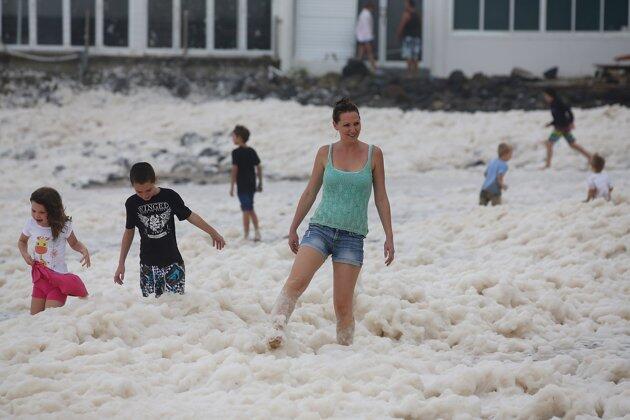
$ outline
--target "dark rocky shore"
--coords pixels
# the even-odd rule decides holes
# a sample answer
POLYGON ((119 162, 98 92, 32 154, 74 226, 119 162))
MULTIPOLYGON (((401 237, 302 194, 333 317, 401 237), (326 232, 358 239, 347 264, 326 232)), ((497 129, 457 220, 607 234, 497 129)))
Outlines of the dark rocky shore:
POLYGON ((56 102, 55 93, 62 86, 68 86, 77 91, 94 88, 105 88, 120 94, 128 94, 139 88, 163 87, 177 97, 228 98, 237 100, 273 98, 296 101, 303 104, 330 105, 343 96, 349 97, 362 106, 467 112, 546 109, 540 95, 541 88, 553 85, 573 107, 585 108, 614 104, 630 106, 630 86, 604 82, 593 78, 548 80, 539 79, 525 72, 515 71, 509 76, 487 76, 479 73, 469 78, 457 70, 447 78, 434 78, 425 74, 413 79, 407 78, 402 70, 385 70, 377 75, 369 74, 355 67, 352 75, 329 74, 317 77, 299 71, 285 74, 277 70, 272 61, 263 59, 254 61, 240 60, 223 61, 194 59, 93 59, 82 77, 77 77, 77 63, 49 65, 35 64, 10 57, 0 55, 0 102, 5 106, 29 106, 41 102, 56 102))

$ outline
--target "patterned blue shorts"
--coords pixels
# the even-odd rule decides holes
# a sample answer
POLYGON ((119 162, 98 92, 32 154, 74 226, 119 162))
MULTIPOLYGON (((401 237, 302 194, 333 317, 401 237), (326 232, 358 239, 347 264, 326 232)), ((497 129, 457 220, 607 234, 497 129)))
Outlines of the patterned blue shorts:
POLYGON ((406 36, 403 40, 402 45, 402 49, 401 54, 403 59, 408 59, 417 60, 420 58, 422 47, 422 42, 420 37, 416 37, 406 36))
POLYGON ((163 294, 164 292, 184 294, 185 284, 185 268, 183 263, 174 263, 167 266, 163 267, 140 264, 140 286, 143 297, 147 297, 154 292, 156 298, 163 294))
POLYGON ((303 237, 300 246, 307 246, 313 248, 321 253, 326 258, 331 254, 333 262, 345 263, 356 266, 362 266, 364 253, 363 246, 365 236, 344 230, 311 223, 308 228, 303 237))

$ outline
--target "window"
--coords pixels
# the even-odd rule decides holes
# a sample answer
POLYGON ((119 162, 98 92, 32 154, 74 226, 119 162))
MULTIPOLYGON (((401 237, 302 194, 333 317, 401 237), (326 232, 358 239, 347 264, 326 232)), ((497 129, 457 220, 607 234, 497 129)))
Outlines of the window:
POLYGON ((484 13, 484 30, 509 30, 510 8, 510 0, 485 0, 484 13))
POLYGON ((1 39, 4 44, 29 44, 29 36, 28 15, 29 13, 28 0, 2 0, 2 19, 1 23, 2 31, 2 35, 1 39))
POLYGON ((576 0, 576 14, 575 31, 599 31, 600 17, 600 0, 576 0))
POLYGON ((37 43, 41 45, 61 45, 63 42, 62 15, 62 0, 37 0, 37 43))
POLYGON ((95 41, 95 7, 94 0, 71 0, 71 45, 85 45, 86 21, 86 16, 89 20, 88 24, 89 26, 88 38, 89 36, 89 45, 94 45, 95 41))
POLYGON ((539 30, 540 0, 515 0, 514 25, 514 30, 539 30))
POLYGON ((459 30, 475 30, 479 29, 479 25, 480 7, 479 0, 454 0, 454 29, 459 30))
POLYGON ((181 48, 206 48, 206 0, 182 0, 181 5, 181 48))
POLYGON ((271 15, 272 4, 271 0, 248 0, 247 7, 247 49, 252 50, 252 49, 269 50, 271 49, 271 15))
POLYGON ((128 44, 128 0, 104 0, 103 7, 104 16, 103 29, 103 41, 105 46, 122 47, 126 47, 128 44))
POLYGON ((172 31, 172 0, 149 0, 148 5, 148 46, 154 48, 171 48, 173 36, 172 31))
POLYGON ((622 30, 622 28, 628 26, 628 0, 604 0, 604 31, 617 31, 622 30))
POLYGON ((572 0, 554 0, 547 2, 547 30, 552 31, 571 31, 572 13, 572 0))
POLYGON ((216 49, 233 49, 237 48, 237 19, 238 7, 237 0, 215 0, 215 4, 214 17, 215 21, 214 27, 215 31, 214 36, 216 49))

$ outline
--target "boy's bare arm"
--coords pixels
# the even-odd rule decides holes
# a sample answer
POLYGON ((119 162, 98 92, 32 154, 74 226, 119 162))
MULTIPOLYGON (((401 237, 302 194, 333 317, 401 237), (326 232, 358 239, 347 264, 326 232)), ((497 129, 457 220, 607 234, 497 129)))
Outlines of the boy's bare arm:
POLYGON ((225 240, 217 231, 198 215, 196 213, 192 212, 190 216, 186 220, 198 228, 207 233, 212 237, 213 242, 213 246, 220 250, 225 246, 225 240))
POLYGON ((262 192, 263 186, 263 181, 262 168, 260 164, 256 166, 257 175, 258 179, 258 183, 257 190, 258 192, 262 192))
POLYGON ((587 195, 587 197, 585 201, 583 202, 588 202, 595 199, 596 191, 596 189, 594 188, 589 188, 587 195))
POLYGON ((114 278, 114 282, 118 284, 123 284, 125 269, 125 261, 132 243, 135 231, 135 227, 134 229, 125 229, 121 243, 121 247, 118 267, 115 273, 114 278))
POLYGON ((233 196, 234 194, 234 186, 236 183, 238 171, 238 166, 236 165, 232 165, 231 173, 230 190, 230 196, 233 196))
POLYGON ((19 239, 18 242, 18 248, 23 258, 28 265, 32 265, 33 264, 33 260, 31 256, 29 255, 28 250, 28 241, 29 237, 23 234, 21 234, 19 239))

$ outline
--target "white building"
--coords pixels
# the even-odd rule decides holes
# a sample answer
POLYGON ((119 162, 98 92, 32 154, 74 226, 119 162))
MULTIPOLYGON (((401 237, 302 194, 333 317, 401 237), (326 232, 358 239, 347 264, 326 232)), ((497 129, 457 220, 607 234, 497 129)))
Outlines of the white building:
MULTIPOLYGON (((339 71, 355 51, 354 32, 355 20, 364 0, 0 0, 2 47, 10 52, 23 53, 69 52, 83 49, 88 28, 91 55, 130 56, 175 56, 244 57, 273 56, 280 60, 283 69, 305 68, 313 72, 339 71)), ((415 0, 422 17, 423 49, 421 64, 437 76, 445 76, 458 68, 469 74, 480 71, 489 74, 507 74, 515 66, 538 73, 557 65, 563 77, 593 74, 593 63, 608 63, 617 54, 630 54, 630 0, 415 0)), ((375 44, 380 66, 403 66, 396 31, 405 0, 373 0, 379 6, 375 22, 377 38, 375 44)))

